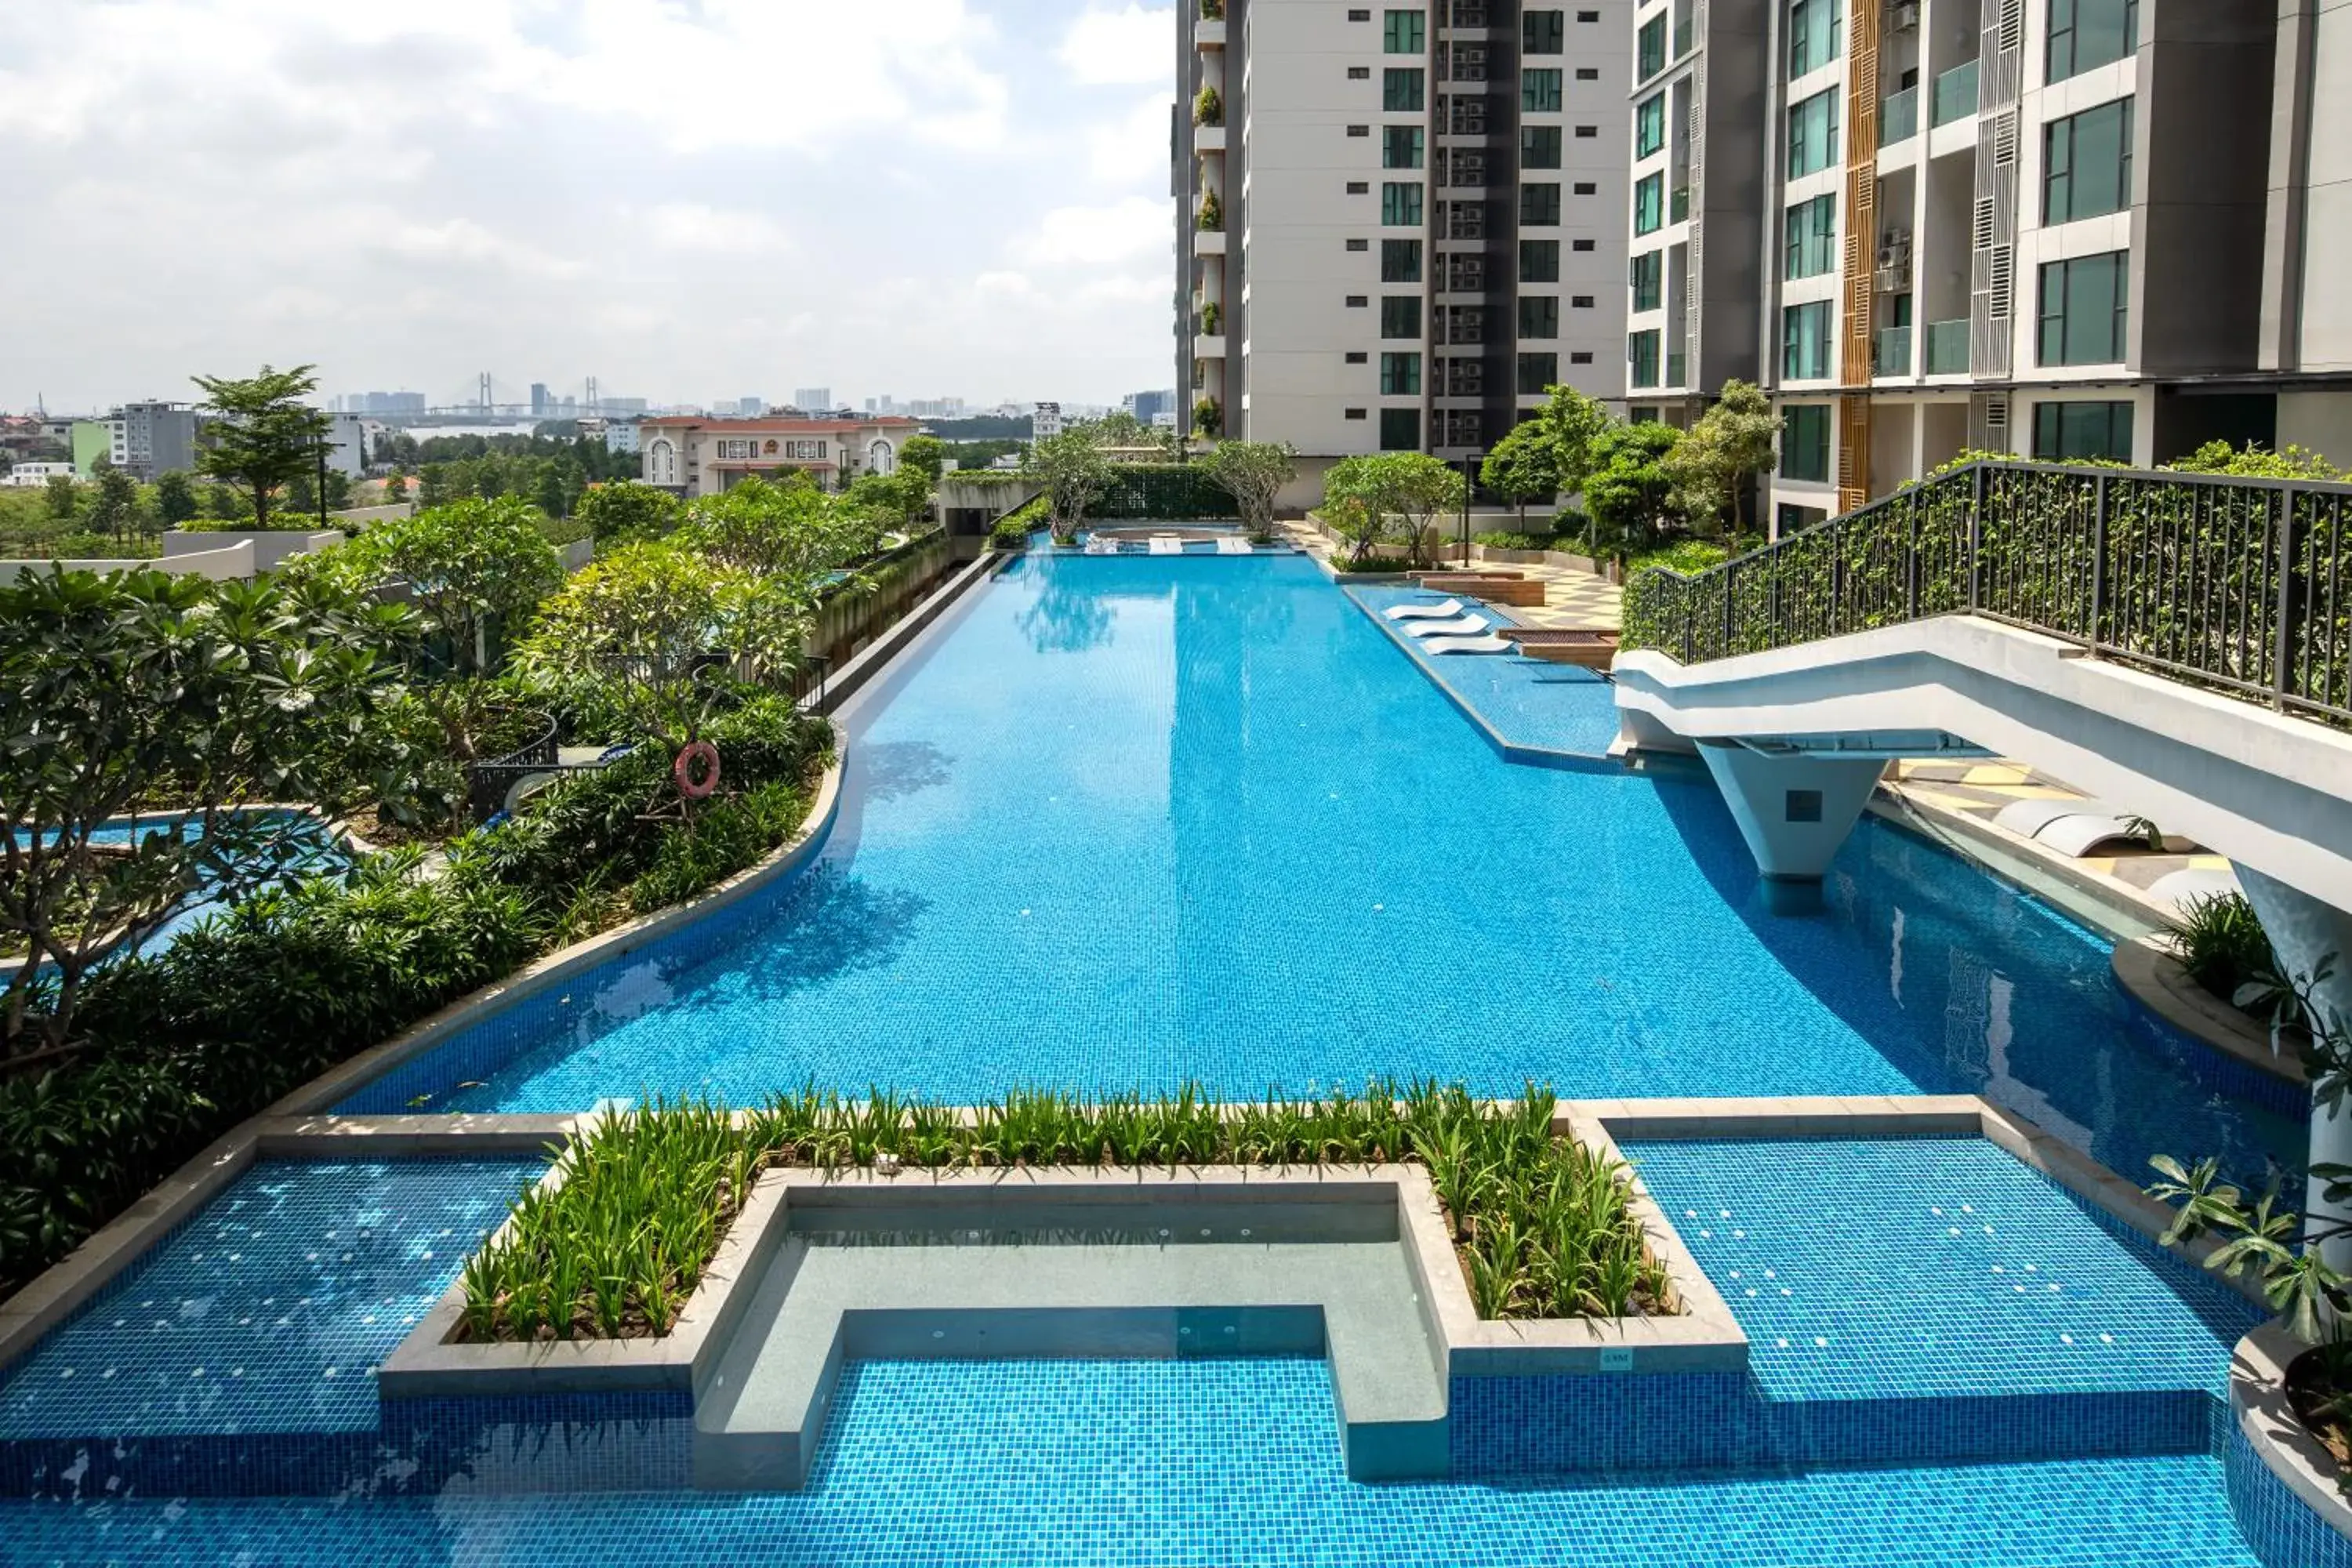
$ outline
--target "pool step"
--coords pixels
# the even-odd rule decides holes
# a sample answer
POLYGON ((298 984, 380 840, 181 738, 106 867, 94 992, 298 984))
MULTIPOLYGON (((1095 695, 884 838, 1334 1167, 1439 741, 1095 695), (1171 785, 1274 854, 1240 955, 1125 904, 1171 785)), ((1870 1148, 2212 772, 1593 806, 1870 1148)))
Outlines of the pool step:
POLYGON ((795 1234, 785 1240, 698 1400, 693 1452, 696 1485, 724 1490, 793 1489, 806 1482, 844 1364, 854 1360, 1138 1359, 1321 1354, 1329 1362, 1349 1475, 1361 1480, 1444 1476, 1448 1467, 1444 1387, 1399 1241, 1166 1241, 842 1244, 795 1234))

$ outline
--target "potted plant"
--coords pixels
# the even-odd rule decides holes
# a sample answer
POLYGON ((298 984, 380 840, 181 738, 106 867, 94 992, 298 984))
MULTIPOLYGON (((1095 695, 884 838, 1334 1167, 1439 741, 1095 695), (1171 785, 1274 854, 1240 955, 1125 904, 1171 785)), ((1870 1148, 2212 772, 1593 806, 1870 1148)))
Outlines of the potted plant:
POLYGON ((1215 88, 1203 86, 1195 99, 1195 123, 1200 126, 1217 127, 1223 124, 1223 107, 1221 95, 1215 88))
POLYGON ((1214 437, 1222 435, 1222 408, 1213 398, 1203 396, 1195 403, 1193 410, 1194 433, 1197 437, 1214 437))
POLYGON ((1221 201, 1213 191, 1204 192, 1198 216, 1198 227, 1202 232, 1223 232, 1223 219, 1221 201))

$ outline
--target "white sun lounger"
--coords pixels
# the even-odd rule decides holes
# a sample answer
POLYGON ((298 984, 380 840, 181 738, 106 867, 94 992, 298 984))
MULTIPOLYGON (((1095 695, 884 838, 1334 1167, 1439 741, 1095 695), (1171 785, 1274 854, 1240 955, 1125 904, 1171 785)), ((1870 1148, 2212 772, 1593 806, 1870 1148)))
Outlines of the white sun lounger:
POLYGON ((1221 554, 1236 554, 1254 553, 1254 548, 1247 539, 1237 535, 1221 535, 1216 541, 1217 552, 1221 554))
POLYGON ((2146 890, 2150 899, 2185 910, 2189 903, 2198 900, 2242 893, 2242 889, 2235 876, 2230 870, 2190 868, 2168 873, 2155 880, 2146 890))
POLYGON ((2060 818, 2077 816, 2112 817, 2119 815, 2114 806, 2103 802, 2062 796, 2019 799, 2002 807, 1993 819, 1997 826, 2028 838, 2035 838, 2060 818))
POLYGON ((1182 542, 1180 537, 1173 536, 1153 535, 1149 542, 1149 552, 1155 555, 1183 553, 1182 542))
POLYGON ((1503 637, 1494 636, 1455 637, 1431 637, 1420 645, 1428 654, 1498 654, 1515 651, 1517 645, 1503 637))
POLYGON ((1418 638, 1468 636, 1487 632, 1492 623, 1476 615, 1465 614, 1457 618, 1444 621, 1420 621, 1403 626, 1401 629, 1406 636, 1418 638))
POLYGON ((1444 619, 1464 614, 1465 606, 1458 598, 1449 598, 1433 605, 1421 605, 1408 604, 1392 606, 1384 612, 1386 618, 1394 621, 1421 618, 1444 619))

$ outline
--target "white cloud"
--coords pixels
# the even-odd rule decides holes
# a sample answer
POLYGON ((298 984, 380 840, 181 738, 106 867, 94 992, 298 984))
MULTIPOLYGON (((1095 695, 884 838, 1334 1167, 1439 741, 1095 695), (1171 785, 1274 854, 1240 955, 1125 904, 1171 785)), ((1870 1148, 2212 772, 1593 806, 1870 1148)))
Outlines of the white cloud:
MULTIPOLYGON (((1165 197, 1172 14, 1106 0, 905 0, 851 9, 804 0, 407 0, 389 8, 287 0, 114 0, 73 7, 73 26, 18 27, 0 62, 0 145, 16 146, 0 288, 44 305, 14 322, 0 364, 0 404, 87 407, 184 391, 188 374, 316 361, 328 392, 402 385, 442 400, 466 393, 477 373, 573 390, 592 373, 607 392, 671 400, 829 383, 845 393, 1102 399, 1165 379, 1173 206, 1165 197)), ((37 0, 0 0, 0 19, 35 13, 37 0)))
POLYGON ((1090 85, 1135 85, 1170 82, 1174 76, 1175 19, 1173 9, 1150 9, 1131 3, 1119 11, 1089 10, 1079 16, 1066 32, 1057 56, 1080 83, 1090 85))
POLYGON ((782 226, 764 214, 740 209, 721 209, 697 203, 668 203, 637 215, 656 244, 672 249, 741 255, 782 251, 791 247, 791 237, 782 226))
POLYGON ((1021 237, 1013 247, 1014 257, 1034 265, 1087 267, 1122 262, 1158 253, 1173 257, 1174 208, 1171 203, 1134 195, 1111 205, 1062 207, 1045 214, 1033 234, 1021 237))

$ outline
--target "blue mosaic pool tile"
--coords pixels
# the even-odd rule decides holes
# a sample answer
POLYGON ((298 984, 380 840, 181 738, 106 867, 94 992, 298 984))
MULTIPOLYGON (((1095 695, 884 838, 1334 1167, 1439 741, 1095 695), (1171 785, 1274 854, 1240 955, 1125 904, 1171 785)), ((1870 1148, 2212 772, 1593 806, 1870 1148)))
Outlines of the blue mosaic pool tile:
POLYGON ((2234 1342, 2263 1320, 2259 1310, 2209 1274, 2168 1255, 1982 1138, 1629 1142, 1625 1154, 1750 1340, 1750 1368, 1767 1397, 1790 1401, 2179 1390, 2221 1394, 2234 1342))
POLYGON ((479 1239, 503 1220, 514 1197, 545 1168, 541 1159, 354 1162, 260 1161, 145 1253, 0 1375, 0 1441, 373 1431, 378 1424, 374 1369, 445 1290, 479 1239))
POLYGON ((2280 1477, 2269 1468, 2232 1419, 2221 1452, 2229 1500, 2239 1529, 2267 1568, 2352 1568, 2352 1542, 2302 1501, 2280 1477))
POLYGON ((2050 1464, 1614 1478, 1605 1482, 1358 1486, 1341 1465, 1328 1373, 1318 1361, 1229 1362, 859 1364, 847 1370, 807 1492, 757 1495, 439 1496, 0 1504, 0 1562, 149 1565, 231 1563, 408 1568, 460 1563, 625 1563, 640 1568, 711 1564, 1006 1568, 1337 1564, 1348 1568, 2260 1568, 2231 1523, 2218 1461, 2200 1456, 2050 1464))
POLYGON ((684 1489, 691 1484, 692 1405, 683 1391, 476 1400, 404 1400, 385 1403, 379 1428, 368 1431, 0 1442, 0 1495, 73 1501, 134 1496, 216 1497, 403 1495, 436 1496, 452 1488, 467 1493, 641 1491, 684 1489))

